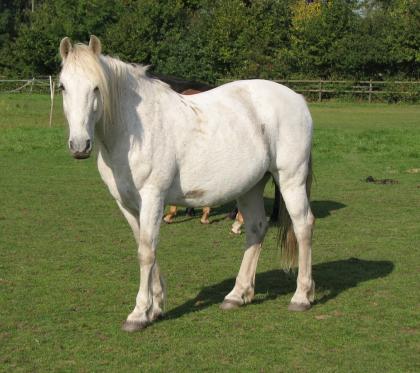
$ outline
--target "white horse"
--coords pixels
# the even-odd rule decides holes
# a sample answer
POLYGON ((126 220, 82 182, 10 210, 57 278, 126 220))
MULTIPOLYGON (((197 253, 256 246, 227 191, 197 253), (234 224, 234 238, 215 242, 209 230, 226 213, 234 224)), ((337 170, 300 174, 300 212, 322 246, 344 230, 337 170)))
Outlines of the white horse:
POLYGON ((147 76, 145 67, 125 63, 117 59, 101 55, 101 42, 93 35, 88 46, 81 44, 72 45, 68 37, 60 42, 62 65, 60 76, 64 110, 69 126, 69 148, 75 159, 88 158, 95 140, 98 148, 98 168, 101 176, 131 227, 137 241, 140 270, 140 285, 134 309, 122 326, 125 331, 141 330, 162 315, 165 296, 156 257, 158 235, 165 203, 194 207, 217 205, 236 199, 245 221, 246 235, 246 248, 234 288, 224 299, 221 309, 232 309, 253 301, 256 267, 267 225, 263 200, 263 190, 269 175, 273 175, 281 190, 284 212, 281 239, 289 267, 293 265, 299 248, 297 288, 289 306, 289 310, 300 311, 308 309, 314 299, 314 285, 311 272, 311 244, 314 219, 308 200, 311 176, 312 119, 304 99, 288 88, 273 82, 260 80, 236 81, 198 95, 182 96, 170 89, 165 83, 147 76))

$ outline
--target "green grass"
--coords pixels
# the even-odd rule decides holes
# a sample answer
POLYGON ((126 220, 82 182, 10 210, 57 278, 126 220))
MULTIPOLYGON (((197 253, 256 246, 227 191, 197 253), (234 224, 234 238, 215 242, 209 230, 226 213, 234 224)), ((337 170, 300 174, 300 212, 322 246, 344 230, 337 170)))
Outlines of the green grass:
MULTIPOLYGON (((328 103, 310 105, 316 127, 314 135, 314 162, 316 181, 313 187, 312 205, 317 217, 313 246, 314 278, 317 284, 316 305, 307 313, 289 313, 286 308, 295 288, 295 278, 280 271, 275 228, 270 229, 258 267, 255 303, 233 312, 223 312, 217 307, 232 286, 241 261, 244 237, 229 235, 230 221, 223 219, 226 208, 215 209, 210 226, 200 226, 198 219, 177 218, 177 224, 162 226, 158 258, 168 286, 167 317, 136 335, 120 331, 120 325, 133 307, 138 286, 138 269, 135 244, 130 230, 99 177, 94 159, 79 162, 71 158, 66 148, 67 134, 59 100, 56 104, 53 127, 48 129, 49 96, 1 95, 0 101, 0 372, 101 372, 176 371, 341 372, 414 372, 420 370, 419 314, 420 174, 413 171, 420 168, 420 106, 328 103), (399 184, 379 185, 363 182, 368 175, 398 180, 399 184)), ((270 184, 266 190, 267 204, 271 204, 272 192, 270 184)))

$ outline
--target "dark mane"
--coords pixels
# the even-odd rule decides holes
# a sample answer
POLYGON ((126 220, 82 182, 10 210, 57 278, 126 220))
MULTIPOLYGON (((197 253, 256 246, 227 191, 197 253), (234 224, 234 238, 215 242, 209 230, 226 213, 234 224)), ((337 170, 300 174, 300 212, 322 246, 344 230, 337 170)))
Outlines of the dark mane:
POLYGON ((186 80, 182 78, 172 76, 149 71, 147 71, 147 75, 153 78, 156 78, 164 82, 170 86, 176 92, 180 93, 188 89, 193 89, 202 92, 209 90, 214 88, 214 86, 201 82, 196 81, 192 81, 186 80))

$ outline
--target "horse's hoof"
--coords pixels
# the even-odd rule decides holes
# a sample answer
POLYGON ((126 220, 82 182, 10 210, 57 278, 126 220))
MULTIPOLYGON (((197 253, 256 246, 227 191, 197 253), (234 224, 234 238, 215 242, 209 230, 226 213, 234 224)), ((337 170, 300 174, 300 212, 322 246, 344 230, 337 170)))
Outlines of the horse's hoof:
POLYGON ((299 303, 290 303, 288 307, 288 310, 291 311, 300 312, 308 310, 311 308, 311 304, 299 303))
POLYGON ((230 310, 239 308, 242 304, 240 302, 232 300, 227 299, 226 298, 220 306, 220 309, 225 310, 230 310))
POLYGON ((173 220, 169 218, 164 217, 163 219, 166 224, 171 224, 173 220))
POLYGON ((210 224, 210 221, 208 220, 200 220, 201 224, 210 224))
POLYGON ((128 321, 127 320, 123 323, 122 328, 122 330, 128 332, 132 332, 139 331, 145 329, 149 324, 150 326, 150 322, 146 322, 128 321))

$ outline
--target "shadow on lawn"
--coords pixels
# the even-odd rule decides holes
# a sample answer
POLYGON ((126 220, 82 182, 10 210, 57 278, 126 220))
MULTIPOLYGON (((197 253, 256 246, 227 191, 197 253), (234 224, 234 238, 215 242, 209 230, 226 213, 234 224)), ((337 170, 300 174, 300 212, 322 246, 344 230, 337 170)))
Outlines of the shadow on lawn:
MULTIPOLYGON (((317 264, 313 266, 313 276, 316 283, 316 289, 318 292, 325 293, 320 299, 316 297, 315 304, 323 304, 334 298, 348 289, 355 287, 361 282, 367 281, 387 276, 394 270, 394 264, 390 261, 375 261, 363 260, 355 258, 349 258, 349 259, 317 264)), ((280 270, 273 270, 262 273, 257 273, 256 278, 256 295, 252 304, 258 304, 266 301, 275 299, 279 296, 289 294, 292 296, 296 288, 296 280, 295 276, 287 274, 280 270)), ((172 319, 177 318, 189 313, 198 311, 223 301, 225 295, 228 294, 233 287, 235 282, 235 278, 231 278, 214 285, 203 288, 200 292, 194 299, 190 300, 166 313, 165 319, 172 319)))
POLYGON ((311 201, 311 208, 313 213, 316 218, 324 218, 329 216, 337 210, 341 209, 346 207, 346 205, 340 202, 324 200, 314 200, 316 201, 311 201))
MULTIPOLYGON (((316 218, 324 218, 329 216, 337 210, 344 208, 346 205, 342 203, 334 201, 323 200, 321 201, 311 201, 311 208, 316 218)), ((231 202, 220 206, 211 208, 210 219, 211 224, 227 219, 229 214, 236 206, 236 202, 231 202)), ((195 209, 195 216, 187 216, 185 213, 185 208, 179 208, 178 213, 178 217, 170 224, 177 224, 189 221, 194 219, 199 220, 202 213, 201 209, 195 209)), ((270 198, 264 198, 264 201, 266 212, 269 215, 273 209, 274 199, 270 198)))

